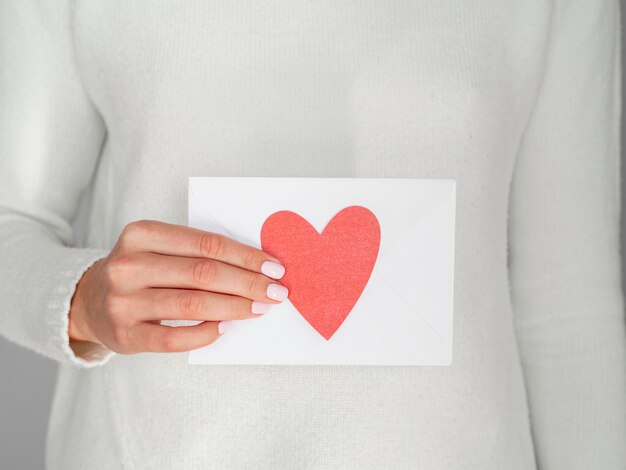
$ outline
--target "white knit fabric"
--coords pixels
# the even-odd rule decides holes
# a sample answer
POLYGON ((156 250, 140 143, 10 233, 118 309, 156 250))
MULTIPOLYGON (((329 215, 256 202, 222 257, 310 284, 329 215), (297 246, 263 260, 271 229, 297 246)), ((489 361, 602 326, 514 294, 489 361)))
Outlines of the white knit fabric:
POLYGON ((6 337, 62 363, 49 430, 47 464, 52 469, 252 468, 257 469, 605 469, 626 469, 626 343, 619 253, 620 41, 618 0, 428 1, 234 0, 230 1, 0 0, 0 330, 6 337), (112 247, 124 225, 139 218, 186 224, 187 176, 303 176, 455 178, 458 185, 453 366, 447 367, 249 366, 188 366, 186 354, 117 355, 102 347, 76 354, 67 341, 68 304, 82 272, 112 247), (81 196, 91 183, 94 187, 85 247, 75 247, 70 228, 81 196))

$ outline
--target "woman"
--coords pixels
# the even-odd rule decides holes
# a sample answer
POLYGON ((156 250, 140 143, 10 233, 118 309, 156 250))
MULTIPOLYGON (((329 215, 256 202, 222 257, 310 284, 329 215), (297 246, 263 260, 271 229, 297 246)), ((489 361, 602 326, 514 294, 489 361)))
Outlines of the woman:
POLYGON ((48 468, 232 468, 623 469, 626 465, 626 354, 618 236, 619 202, 620 37, 618 0, 426 2, 238 1, 223 2, 2 0, 0 39, 0 136, 0 268, 1 330, 6 337, 62 363, 48 435, 48 468), (254 317, 252 301, 259 311, 286 298, 280 287, 281 261, 259 250, 185 227, 188 176, 231 176, 411 177, 456 179, 457 189, 453 364, 448 367, 291 366, 188 366, 186 351, 220 340, 219 320, 254 317), (75 247, 70 228, 81 197, 92 186, 85 247, 75 247), (192 317, 207 321, 178 331, 157 321, 192 317), (195 286, 189 279, 200 260, 209 267, 195 286))

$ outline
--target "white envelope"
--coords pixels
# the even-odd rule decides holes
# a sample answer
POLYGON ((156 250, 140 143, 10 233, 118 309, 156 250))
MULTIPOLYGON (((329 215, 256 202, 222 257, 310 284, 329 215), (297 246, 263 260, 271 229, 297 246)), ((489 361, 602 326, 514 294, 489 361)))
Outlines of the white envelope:
POLYGON ((272 306, 269 312, 252 319, 232 321, 227 331, 213 344, 189 353, 189 364, 303 364, 362 365, 450 365, 452 361, 456 182, 449 179, 372 178, 245 177, 189 177, 189 226, 226 235, 241 242, 260 248, 260 231, 265 220, 275 212, 285 210, 293 211, 309 221, 320 234, 331 218, 347 206, 365 206, 377 216, 381 232, 379 252, 370 279, 349 315, 330 339, 323 338, 288 301, 272 306))

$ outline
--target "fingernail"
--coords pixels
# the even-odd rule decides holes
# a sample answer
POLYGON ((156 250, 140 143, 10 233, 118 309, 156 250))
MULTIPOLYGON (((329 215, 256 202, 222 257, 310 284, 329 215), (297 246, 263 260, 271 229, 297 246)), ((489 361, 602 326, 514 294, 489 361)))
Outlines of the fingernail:
POLYGON ((252 313, 257 314, 263 314, 267 312, 271 306, 271 304, 269 304, 257 301, 253 301, 252 304, 252 313))
POLYGON ((285 272, 285 268, 281 264, 271 261, 266 261, 262 263, 261 269, 262 273, 267 276, 274 279, 278 279, 282 278, 285 272))
POLYGON ((227 330, 230 323, 230 321, 219 321, 218 326, 218 331, 220 335, 224 333, 227 330))
POLYGON ((271 283, 267 289, 267 296, 272 299, 278 301, 284 301, 288 296, 288 289, 280 284, 271 283))

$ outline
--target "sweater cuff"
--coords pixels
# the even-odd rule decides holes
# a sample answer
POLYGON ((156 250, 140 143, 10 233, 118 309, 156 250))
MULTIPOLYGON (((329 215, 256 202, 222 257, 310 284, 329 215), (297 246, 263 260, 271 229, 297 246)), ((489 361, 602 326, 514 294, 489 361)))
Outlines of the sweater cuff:
POLYGON ((71 341, 69 335, 69 313, 72 299, 79 281, 84 273, 98 260, 108 255, 108 250, 81 248, 70 248, 74 255, 65 257, 61 262, 62 266, 57 267, 60 278, 56 292, 51 296, 48 304, 46 317, 49 323, 49 331, 54 333, 50 336, 50 343, 47 349, 54 359, 65 363, 69 363, 81 368, 90 368, 105 364, 115 353, 103 345, 84 341, 71 341))

